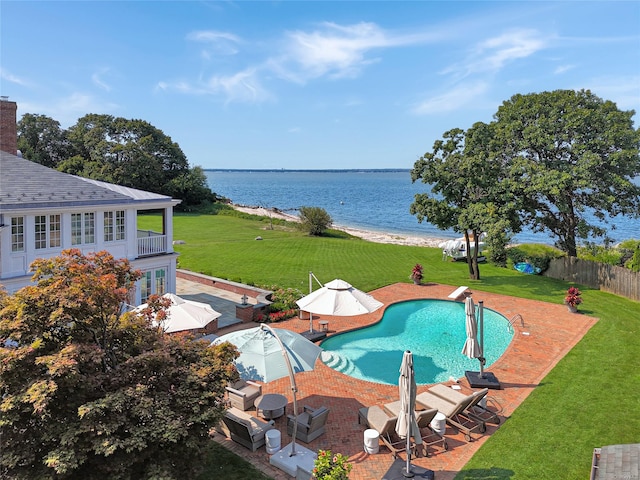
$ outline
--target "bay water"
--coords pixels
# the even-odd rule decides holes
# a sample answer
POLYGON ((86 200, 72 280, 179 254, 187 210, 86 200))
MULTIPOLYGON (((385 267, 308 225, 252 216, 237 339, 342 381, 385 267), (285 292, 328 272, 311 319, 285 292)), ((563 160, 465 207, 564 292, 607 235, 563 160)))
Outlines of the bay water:
MULTIPOLYGON (((416 193, 428 192, 428 186, 420 182, 412 183, 409 170, 205 170, 208 184, 212 191, 231 200, 234 204, 277 209, 297 216, 300 206, 320 207, 326 210, 332 218, 336 228, 347 227, 377 232, 427 238, 451 239, 462 236, 450 230, 444 231, 426 222, 419 223, 408 211, 416 193)), ((608 234, 616 243, 627 239, 640 237, 640 219, 618 216, 609 221, 608 234)), ((526 230, 516 235, 513 241, 519 243, 538 243, 553 244, 554 240, 547 234, 526 230)))

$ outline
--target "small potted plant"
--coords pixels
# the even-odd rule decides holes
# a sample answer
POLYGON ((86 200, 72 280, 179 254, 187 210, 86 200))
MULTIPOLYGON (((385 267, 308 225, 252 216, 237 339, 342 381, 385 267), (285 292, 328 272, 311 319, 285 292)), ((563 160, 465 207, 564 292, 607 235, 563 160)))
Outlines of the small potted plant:
POLYGON ((350 472, 352 468, 352 464, 348 463, 348 458, 340 453, 334 455, 330 450, 319 450, 317 458, 314 463, 313 474, 313 479, 347 480, 350 472))
POLYGON ((414 266, 410 276, 414 283, 414 284, 420 285, 423 278, 423 269, 422 265, 418 263, 414 266))
POLYGON ((581 296, 581 293, 578 288, 574 287, 570 287, 568 290, 564 300, 564 302, 568 307, 569 311, 573 313, 577 313, 577 306, 581 304, 583 300, 581 296))

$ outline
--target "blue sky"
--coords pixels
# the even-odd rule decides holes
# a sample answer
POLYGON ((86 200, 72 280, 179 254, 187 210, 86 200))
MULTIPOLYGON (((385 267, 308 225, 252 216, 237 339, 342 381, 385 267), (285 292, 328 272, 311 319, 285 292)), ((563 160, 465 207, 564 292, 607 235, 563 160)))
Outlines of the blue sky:
POLYGON ((110 1, 1 1, 0 94, 18 103, 18 117, 26 113, 48 115, 67 128, 88 112, 146 120, 178 142, 191 164, 209 168, 283 169, 362 168, 409 168, 446 131, 454 127, 467 128, 477 121, 490 122, 499 105, 513 95, 559 89, 587 89, 625 109, 640 111, 640 2, 590 1, 541 2, 327 1, 223 2, 193 1, 110 1))

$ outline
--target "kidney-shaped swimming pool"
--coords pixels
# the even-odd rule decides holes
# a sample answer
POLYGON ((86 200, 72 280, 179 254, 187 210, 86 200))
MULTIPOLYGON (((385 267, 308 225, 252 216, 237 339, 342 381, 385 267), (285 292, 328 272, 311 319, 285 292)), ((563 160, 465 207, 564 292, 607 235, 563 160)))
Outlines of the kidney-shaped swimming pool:
MULTIPOLYGON (((425 299, 400 302, 388 307, 379 323, 333 336, 322 342, 322 359, 325 364, 352 377, 377 383, 397 385, 403 352, 409 349, 413 354, 415 375, 417 384, 430 384, 464 376, 465 370, 479 371, 479 360, 470 359, 461 353, 466 337, 464 303, 442 300, 425 299)), ((513 337, 513 330, 504 316, 485 307, 483 311, 484 327, 484 348, 487 368, 503 354, 513 337)), ((348 323, 348 316, 340 320, 348 323)))

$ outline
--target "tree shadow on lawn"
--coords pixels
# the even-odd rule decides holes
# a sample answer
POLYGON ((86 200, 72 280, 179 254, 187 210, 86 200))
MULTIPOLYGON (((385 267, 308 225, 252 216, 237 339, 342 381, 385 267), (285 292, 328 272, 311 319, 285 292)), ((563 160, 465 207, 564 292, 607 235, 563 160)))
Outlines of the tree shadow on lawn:
MULTIPOLYGON (((546 299, 550 296, 556 296, 560 299, 564 299, 567 287, 567 282, 560 280, 548 277, 522 274, 522 276, 492 275, 482 277, 477 287, 488 286, 513 286, 527 291, 546 299)), ((504 294, 509 295, 509 293, 504 294)))

